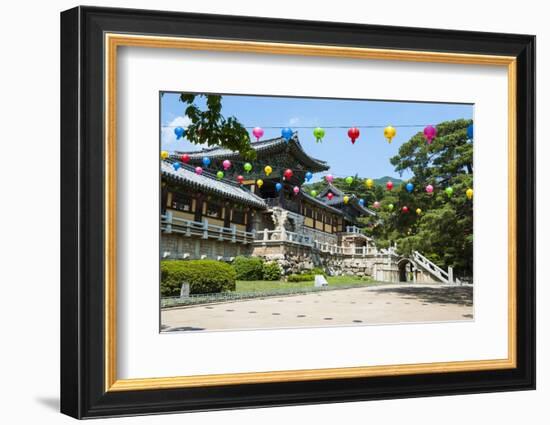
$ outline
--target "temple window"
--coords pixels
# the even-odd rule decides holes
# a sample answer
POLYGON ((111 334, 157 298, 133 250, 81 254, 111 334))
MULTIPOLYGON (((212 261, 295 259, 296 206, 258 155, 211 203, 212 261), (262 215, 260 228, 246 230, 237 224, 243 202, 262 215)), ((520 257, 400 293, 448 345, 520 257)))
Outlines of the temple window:
POLYGON ((217 218, 221 218, 222 214, 222 205, 218 203, 210 201, 207 204, 206 214, 208 217, 217 218))
POLYGON ((189 212, 192 211, 192 198, 189 196, 179 193, 172 193, 171 205, 171 209, 172 208, 179 211, 189 212))

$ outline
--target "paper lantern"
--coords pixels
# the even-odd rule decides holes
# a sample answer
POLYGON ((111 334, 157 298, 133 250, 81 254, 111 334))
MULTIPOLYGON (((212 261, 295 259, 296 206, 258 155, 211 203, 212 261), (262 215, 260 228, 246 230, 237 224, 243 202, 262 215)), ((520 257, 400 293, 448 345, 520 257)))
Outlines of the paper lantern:
POLYGON ((317 192, 316 190, 311 190, 310 195, 314 197, 316 197, 318 193, 317 192))
POLYGON ((316 142, 319 143, 321 142, 325 135, 325 131, 324 129, 320 127, 316 127, 313 131, 313 134, 316 139, 316 142))
POLYGON ((358 138, 359 138, 360 134, 359 128, 353 127, 348 130, 348 136, 351 140, 351 141, 353 145, 358 138))
POLYGON ((252 166, 249 162, 245 163, 243 167, 246 172, 248 173, 252 170, 252 166))
POLYGON ((417 215, 421 215, 422 211, 419 207, 418 209, 417 207, 416 212, 417 215))
POLYGON ((163 160, 168 158, 169 157, 169 153, 166 151, 161 151, 161 155, 160 155, 163 160))
POLYGON ((431 125, 430 125, 426 127, 425 127, 423 132, 428 144, 431 144, 433 140, 437 135, 437 129, 431 125))
POLYGON ((410 182, 406 184, 405 189, 406 187, 407 192, 411 193, 414 189, 414 185, 410 182))
POLYGON ((394 207, 394 206, 391 202, 387 207, 389 211, 392 211, 394 207))
POLYGON ((332 192, 330 192, 327 194, 327 198, 330 200, 332 200, 334 196, 332 192))
POLYGON ((300 188, 298 186, 294 186, 293 188, 293 192, 296 196, 300 191, 300 188))
POLYGON ((256 136, 257 142, 264 134, 264 130, 260 127, 255 127, 252 132, 254 136, 255 138, 256 136))
POLYGON ((262 179, 258 179, 256 182, 257 186, 260 188, 262 187, 264 183, 262 179))
POLYGON ((273 171, 271 166, 267 165, 266 167, 265 165, 264 171, 267 177, 268 176, 273 172, 271 171, 273 171))
POLYGON ((379 209, 381 205, 379 201, 375 201, 373 204, 373 206, 375 209, 379 209))
POLYGON ((396 130, 395 128, 391 126, 387 126, 384 130, 384 137, 387 139, 388 143, 391 143, 393 138, 396 136, 396 130))
POLYGON ((204 157, 202 160, 202 162, 204 166, 204 167, 208 167, 211 163, 211 161, 209 157, 204 157))
POLYGON ((333 182, 334 178, 331 174, 327 174, 329 175, 325 176, 325 180, 330 184, 333 182))
POLYGON ((195 173, 198 175, 202 175, 203 172, 203 168, 199 166, 198 165, 195 169, 195 173))
POLYGON ((220 178, 220 180, 224 178, 224 172, 222 171, 218 171, 216 175, 219 180, 220 178))
POLYGON ((182 162, 187 163, 190 161, 190 156, 187 154, 182 154, 180 158, 182 162))
POLYGON ((293 175, 293 171, 290 169, 286 169, 283 174, 284 176, 287 180, 291 178, 293 175))
POLYGON ((277 182, 279 183, 276 183, 275 187, 277 192, 281 192, 280 191, 282 188, 283 187, 281 183, 277 182))
POLYGON ((231 161, 230 161, 226 159, 227 160, 224 160, 222 164, 224 169, 225 170, 227 171, 232 165, 231 161))
POLYGON ((402 208, 402 212, 404 213, 408 213, 409 212, 409 208, 407 206, 403 206, 402 208))
POLYGON ((434 189, 434 187, 430 184, 425 187, 425 191, 429 194, 433 193, 434 189))
POLYGON ((285 140, 288 144, 288 141, 292 138, 293 132, 291 128, 283 128, 281 131, 281 135, 285 140))
POLYGON ((365 183, 367 188, 370 189, 373 187, 374 183, 373 179, 369 178, 370 179, 367 179, 365 183))
POLYGON ((351 185, 352 184, 354 180, 353 177, 349 176, 345 178, 345 182, 349 185, 351 185))
POLYGON ((365 200, 361 198, 361 199, 358 200, 359 205, 361 205, 363 207, 365 204, 365 200))
POLYGON ((177 171, 181 166, 182 165, 178 162, 174 162, 173 164, 173 168, 177 171))
POLYGON ((308 171, 307 171, 305 175, 305 180, 309 182, 312 178, 313 176, 312 172, 308 171))
POLYGON ((393 185, 394 186, 392 181, 391 180, 387 182, 386 185, 387 190, 391 191, 393 189, 393 185))
POLYGON ((469 200, 471 200, 473 197, 473 193, 474 195, 473 189, 469 188, 466 191, 466 195, 469 200))
POLYGON ((244 177, 242 175, 238 175, 236 178, 237 182, 240 184, 242 184, 244 180, 244 177))
POLYGON ((445 189, 445 193, 446 193, 448 197, 451 197, 454 191, 452 187, 448 187, 445 189))
POLYGON ((350 199, 349 196, 345 195, 343 198, 344 204, 347 204, 348 203, 350 199))
POLYGON ((176 134, 176 139, 178 140, 184 136, 185 132, 185 130, 181 127, 176 127, 174 130, 175 136, 176 134))

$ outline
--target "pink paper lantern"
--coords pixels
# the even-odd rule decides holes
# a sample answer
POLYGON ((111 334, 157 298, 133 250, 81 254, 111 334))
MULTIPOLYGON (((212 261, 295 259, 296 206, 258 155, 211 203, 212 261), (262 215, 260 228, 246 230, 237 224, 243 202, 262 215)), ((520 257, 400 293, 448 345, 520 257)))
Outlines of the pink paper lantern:
POLYGON ((431 144, 433 140, 437 135, 437 129, 431 125, 430 125, 424 128, 424 135, 426 139, 428 144, 431 144))
POLYGON ((425 189, 428 194, 434 193, 433 192, 434 189, 432 185, 427 185, 425 189))
POLYGON ((264 130, 260 127, 255 127, 252 132, 254 136, 255 138, 256 136, 257 142, 264 134, 264 130))
POLYGON ((296 185, 293 189, 294 194, 296 195, 300 192, 300 188, 297 186, 296 185))
POLYGON ((227 171, 231 166, 232 165, 230 161, 228 160, 224 160, 222 164, 224 169, 225 170, 227 171))
POLYGON ((198 175, 202 175, 203 171, 203 168, 199 166, 195 168, 195 173, 198 175))
POLYGON ((325 177, 325 178, 328 183, 332 183, 334 179, 334 177, 330 174, 325 177))
POLYGON ((373 206, 375 209, 379 209, 381 204, 380 203, 379 201, 375 201, 373 204, 373 206))

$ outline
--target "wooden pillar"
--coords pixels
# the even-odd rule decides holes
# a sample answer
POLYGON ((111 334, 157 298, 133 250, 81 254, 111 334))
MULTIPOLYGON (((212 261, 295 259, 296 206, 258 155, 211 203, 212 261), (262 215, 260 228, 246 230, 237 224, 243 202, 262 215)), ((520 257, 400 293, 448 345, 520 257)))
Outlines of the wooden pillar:
POLYGON ((228 202, 225 203, 224 212, 224 227, 229 228, 230 226, 230 220, 232 213, 232 205, 228 202))
POLYGON ((252 211, 249 207, 246 212, 246 230, 247 232, 251 232, 253 227, 252 228, 253 223, 252 216, 252 211))
POLYGON ((198 193, 196 197, 195 208, 194 217, 194 221, 199 222, 203 221, 202 220, 202 212, 203 208, 204 196, 202 193, 198 193))

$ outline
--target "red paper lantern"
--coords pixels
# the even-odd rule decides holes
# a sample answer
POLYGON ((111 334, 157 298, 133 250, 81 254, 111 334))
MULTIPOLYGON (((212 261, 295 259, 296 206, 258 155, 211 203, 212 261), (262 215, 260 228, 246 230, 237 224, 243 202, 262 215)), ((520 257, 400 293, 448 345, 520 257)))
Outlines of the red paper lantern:
POLYGON ((404 213, 408 213, 409 212, 409 208, 407 206, 403 206, 402 208, 402 212, 404 213))
POLYGON ((351 140, 351 141, 353 145, 358 137, 359 137, 360 133, 359 129, 355 127, 348 129, 348 136, 351 140))
POLYGON ((238 183, 241 184, 243 183, 244 179, 245 178, 241 175, 238 175, 237 178, 238 183))
POLYGON ((332 200, 334 195, 332 195, 334 194, 330 192, 327 194, 327 198, 330 200, 332 200))
POLYGON ((187 163, 190 161, 190 156, 187 154, 182 154, 180 158, 182 162, 187 163))
POLYGON ((290 169, 286 169, 284 172, 284 176, 287 180, 291 178, 293 175, 293 171, 290 169))
POLYGON ((386 184, 387 191, 388 190, 390 190, 391 191, 393 187, 393 183, 392 181, 388 181, 386 184))

